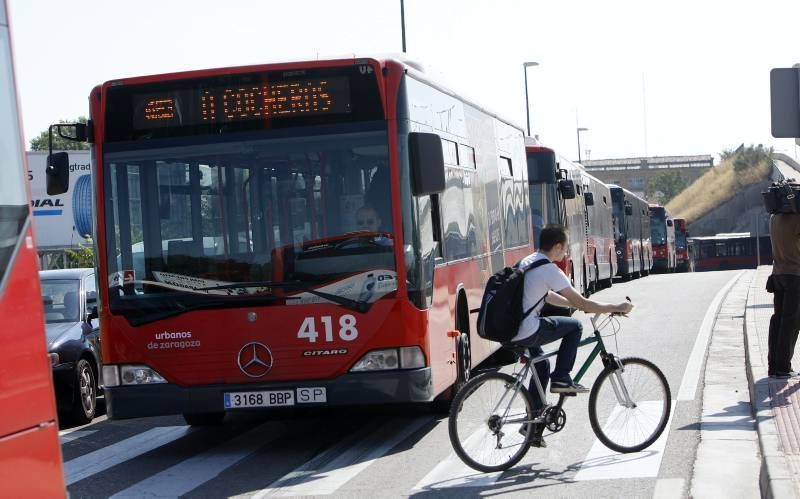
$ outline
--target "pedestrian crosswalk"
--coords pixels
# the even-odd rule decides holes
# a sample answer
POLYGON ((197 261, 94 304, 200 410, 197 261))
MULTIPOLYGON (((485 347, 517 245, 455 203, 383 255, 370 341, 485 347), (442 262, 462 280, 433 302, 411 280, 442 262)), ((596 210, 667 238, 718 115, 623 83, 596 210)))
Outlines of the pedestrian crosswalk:
POLYGON ((135 458, 187 435, 192 429, 187 426, 169 426, 153 428, 133 437, 128 438, 110 446, 105 447, 65 462, 64 467, 65 479, 67 486, 71 485, 90 476, 95 475, 112 467, 135 458))
MULTIPOLYGON (((482 473, 467 467, 452 450, 448 439, 446 422, 429 414, 367 419, 363 424, 353 422, 342 428, 339 438, 330 437, 309 453, 282 453, 279 449, 289 441, 301 446, 314 441, 313 432, 324 420, 303 421, 293 425, 293 421, 259 421, 225 427, 194 428, 184 425, 148 426, 121 426, 126 423, 106 422, 124 428, 118 440, 96 449, 94 441, 110 431, 103 424, 61 436, 63 445, 74 455, 76 447, 88 451, 64 462, 65 477, 71 496, 112 498, 225 496, 247 498, 360 495, 365 477, 380 485, 389 481, 406 484, 400 495, 425 494, 468 489, 470 494, 512 482, 509 478, 534 466, 535 460, 544 460, 542 451, 532 452, 516 467, 506 472, 482 473), (397 476, 380 477, 388 469, 396 470, 397 476), (98 482, 106 484, 102 493, 93 491, 98 482), (248 477, 232 487, 226 480, 237 481, 241 476, 248 477)), ((624 475, 633 462, 637 470, 636 476, 656 478, 667 435, 650 449, 639 455, 619 456, 596 443, 582 451, 586 457, 582 466, 567 466, 563 472, 569 481, 601 480, 624 475)), ((553 434, 554 447, 564 446, 567 440, 553 434)))

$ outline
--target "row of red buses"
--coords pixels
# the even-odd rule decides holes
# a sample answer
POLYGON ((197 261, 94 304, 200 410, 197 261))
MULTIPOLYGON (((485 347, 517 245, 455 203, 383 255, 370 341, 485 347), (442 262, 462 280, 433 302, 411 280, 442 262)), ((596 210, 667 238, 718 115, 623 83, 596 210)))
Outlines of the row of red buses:
POLYGON ((5 0, 0 0, 0 179, 0 307, 0 339, 4 352, 4 375, 0 377, 0 405, 3 409, 0 419, 0 497, 64 497, 65 489, 61 460, 51 366, 46 349, 45 330, 31 215, 22 134, 20 126, 8 18, 5 0))
MULTIPOLYGON (((113 80, 98 86, 90 93, 91 121, 88 131, 93 156, 102 353, 107 412, 112 419, 182 413, 189 424, 219 423, 227 411, 293 406, 448 401, 453 387, 464 383, 473 368, 498 347, 476 336, 475 315, 488 276, 533 251, 523 131, 434 83, 412 65, 398 60, 346 59, 218 69, 113 80)), ((54 169, 63 173, 63 158, 54 169)))
POLYGON ((663 272, 674 272, 677 263, 675 241, 675 229, 673 220, 665 207, 655 204, 650 204, 649 206, 651 237, 651 242, 653 250, 653 270, 663 272))
POLYGON ((758 265, 772 265, 772 249, 769 235, 762 236, 757 239, 749 233, 734 233, 718 234, 714 236, 700 237, 692 237, 688 239, 688 244, 690 259, 690 270, 699 272, 706 271, 757 268, 758 265))
POLYGON ((674 218, 675 237, 676 259, 676 271, 683 272, 688 272, 690 268, 689 259, 688 243, 687 239, 688 235, 686 219, 674 218))
POLYGON ((534 144, 526 146, 528 162, 528 178, 535 237, 545 224, 561 224, 567 229, 570 246, 564 261, 558 264, 571 280, 573 285, 587 296, 598 289, 602 285, 609 286, 619 269, 614 237, 613 200, 610 188, 588 173, 579 165, 557 155, 552 149, 534 144))
POLYGON ((616 253, 618 265, 618 275, 626 280, 636 277, 646 276, 652 268, 653 262, 649 209, 648 203, 628 190, 615 185, 610 185, 613 208, 613 222, 616 245, 616 253))

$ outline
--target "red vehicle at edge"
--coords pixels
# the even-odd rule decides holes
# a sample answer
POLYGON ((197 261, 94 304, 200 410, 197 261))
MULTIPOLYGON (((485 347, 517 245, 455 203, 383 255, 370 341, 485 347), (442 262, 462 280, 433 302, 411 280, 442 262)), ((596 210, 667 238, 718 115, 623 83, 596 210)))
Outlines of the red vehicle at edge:
POLYGON ((685 272, 689 271, 690 267, 689 251, 687 239, 688 235, 686 220, 677 218, 674 219, 675 237, 676 259, 676 270, 680 272, 685 272))
POLYGON ((207 70, 110 81, 93 89, 90 97, 97 208, 97 240, 100 286, 103 375, 108 413, 113 419, 179 413, 191 424, 219 423, 226 411, 286 406, 448 401, 451 386, 464 383, 472 366, 487 358, 498 347, 476 336, 474 308, 479 305, 487 277, 532 252, 523 131, 428 81, 413 65, 393 60, 348 59, 207 70))
POLYGON ((2 179, 0 186, 0 342, 4 347, 4 372, 14 374, 0 377, 0 407, 4 408, 0 421, 0 497, 61 497, 65 495, 51 367, 46 348, 42 305, 26 175, 23 144, 19 121, 5 0, 0 0, 0 94, 3 98, 0 104, 0 175, 2 179))

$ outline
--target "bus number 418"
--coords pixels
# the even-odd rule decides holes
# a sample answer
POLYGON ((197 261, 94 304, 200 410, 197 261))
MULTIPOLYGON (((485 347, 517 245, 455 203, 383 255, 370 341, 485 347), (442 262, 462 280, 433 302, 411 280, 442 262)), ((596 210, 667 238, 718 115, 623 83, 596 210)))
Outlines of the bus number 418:
MULTIPOLYGON (((338 321, 339 325, 338 335, 341 340, 350 342, 356 340, 358 336, 355 315, 347 314, 340 317, 338 321)), ((317 332, 316 317, 306 317, 298 330, 297 337, 300 339, 307 339, 311 343, 316 343, 319 333, 317 332)), ((324 329, 325 342, 334 342, 333 319, 331 316, 321 316, 319 319, 324 329)))

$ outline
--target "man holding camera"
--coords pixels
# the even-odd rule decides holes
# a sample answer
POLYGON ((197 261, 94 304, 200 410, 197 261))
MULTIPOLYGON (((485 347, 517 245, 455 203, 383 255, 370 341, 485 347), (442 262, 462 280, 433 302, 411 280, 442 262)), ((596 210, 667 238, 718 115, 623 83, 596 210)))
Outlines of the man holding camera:
POLYGON ((800 329, 800 214, 776 213, 771 216, 769 227, 773 254, 773 270, 767 284, 767 290, 774 293, 774 313, 771 318, 769 328, 768 374, 772 377, 780 379, 799 378, 800 374, 792 370, 791 362, 800 329))

